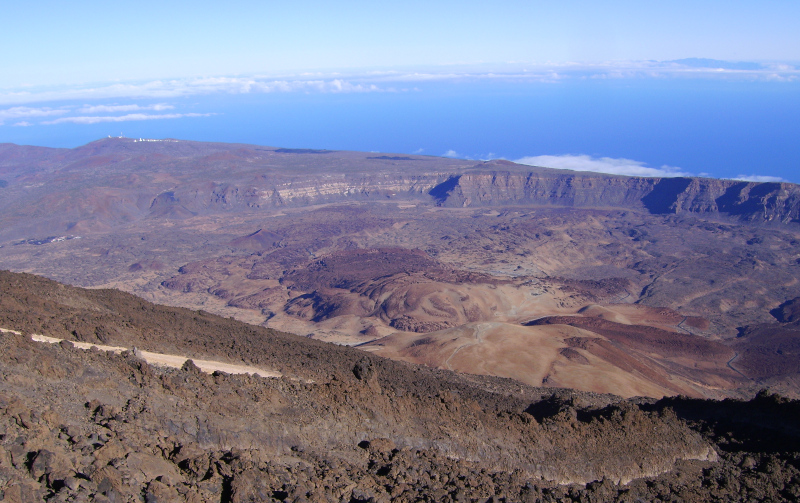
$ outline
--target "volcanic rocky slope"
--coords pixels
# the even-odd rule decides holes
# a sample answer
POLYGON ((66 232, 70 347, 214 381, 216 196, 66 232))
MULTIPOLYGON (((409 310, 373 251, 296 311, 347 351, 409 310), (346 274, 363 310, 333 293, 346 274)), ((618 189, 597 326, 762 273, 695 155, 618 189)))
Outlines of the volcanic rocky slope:
POLYGON ((800 495, 800 434, 795 421, 800 403, 764 393, 749 401, 717 401, 680 398, 624 400, 611 396, 531 387, 512 380, 458 374, 379 358, 354 349, 290 335, 197 311, 155 305, 114 290, 83 290, 29 275, 4 272, 0 274, 0 325, 30 333, 257 365, 281 370, 283 378, 203 373, 189 361, 181 370, 151 367, 130 351, 117 354, 78 349, 68 341, 48 345, 8 331, 0 336, 0 495, 7 501, 415 501, 613 501, 660 500, 703 501, 796 500, 800 495))
POLYGON ((751 397, 762 386, 800 397, 796 350, 797 332, 789 302, 800 296, 800 188, 794 184, 684 178, 634 178, 524 166, 502 161, 480 162, 428 157, 163 140, 145 142, 111 137, 72 150, 0 145, 0 265, 11 270, 37 273, 72 285, 119 288, 159 303, 198 309, 297 334, 354 346, 389 357, 446 369, 512 378, 525 383, 631 396, 751 397))

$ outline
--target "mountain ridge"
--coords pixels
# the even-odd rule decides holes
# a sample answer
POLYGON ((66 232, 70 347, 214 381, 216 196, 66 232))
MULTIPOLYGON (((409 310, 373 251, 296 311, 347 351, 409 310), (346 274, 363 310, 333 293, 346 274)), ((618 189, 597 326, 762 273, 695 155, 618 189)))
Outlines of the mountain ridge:
MULTIPOLYGON (((514 205, 549 205, 569 207, 610 206, 648 211, 652 214, 698 214, 758 223, 800 224, 800 186, 786 182, 752 182, 694 177, 637 177, 526 166, 500 160, 481 162, 406 155, 400 162, 391 156, 378 156, 355 152, 331 151, 309 154, 305 150, 175 140, 149 141, 110 137, 73 149, 46 149, 5 144, 0 154, 0 177, 9 182, 4 192, 13 197, 14 185, 32 182, 26 170, 46 165, 50 176, 42 172, 34 182, 42 184, 56 176, 60 183, 69 183, 69 178, 98 174, 106 187, 127 191, 128 197, 149 197, 151 208, 165 192, 170 194, 168 205, 175 206, 174 217, 239 208, 294 207, 335 202, 409 198, 449 207, 472 207, 514 205), (190 163, 201 172, 224 168, 227 180, 211 184, 194 182, 186 175, 169 185, 157 183, 148 187, 141 185, 151 168, 165 162, 173 168, 190 163), (91 166, 102 166, 118 174, 114 179, 97 171, 91 166), (130 187, 130 176, 139 176, 139 190, 130 187), (391 168, 402 162, 403 176, 391 168), (289 171, 278 166, 295 166, 289 171)), ((148 211, 126 212, 129 218, 146 218, 148 211)), ((24 199, 14 203, 25 206, 24 199)))

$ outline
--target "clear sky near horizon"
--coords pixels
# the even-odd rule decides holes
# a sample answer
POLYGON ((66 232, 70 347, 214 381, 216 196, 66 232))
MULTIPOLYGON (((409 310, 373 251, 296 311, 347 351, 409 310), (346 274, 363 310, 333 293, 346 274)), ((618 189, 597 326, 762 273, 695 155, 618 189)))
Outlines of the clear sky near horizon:
POLYGON ((254 143, 281 146, 419 153, 481 159, 499 157, 556 167, 658 176, 687 174, 800 182, 800 17, 800 1, 778 0, 758 4, 746 1, 642 2, 429 1, 385 2, 143 1, 129 3, 44 1, 4 3, 0 46, 0 141, 51 146, 76 146, 109 134, 254 143))

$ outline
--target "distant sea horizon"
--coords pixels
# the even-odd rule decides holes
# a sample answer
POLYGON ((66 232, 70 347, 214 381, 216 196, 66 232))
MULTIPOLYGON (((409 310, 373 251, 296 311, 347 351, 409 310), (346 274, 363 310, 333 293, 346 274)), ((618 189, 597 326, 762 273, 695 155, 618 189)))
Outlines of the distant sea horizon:
MULTIPOLYGON (((63 123, 1 128, 0 142, 56 147, 76 147, 109 135, 253 144, 291 148, 307 148, 458 157, 477 160, 502 158, 512 160, 540 156, 579 156, 629 160, 657 169, 665 168, 683 174, 721 178, 748 176, 773 177, 800 184, 800 82, 726 81, 710 79, 640 78, 602 79, 585 78, 556 82, 528 82, 472 80, 420 82, 400 91, 332 93, 283 92, 197 95, 147 100, 150 104, 165 103, 183 115, 174 119, 85 124, 63 123)), ((47 107, 80 107, 84 102, 47 103, 47 107)), ((132 100, 118 99, 109 102, 124 104, 132 100)))

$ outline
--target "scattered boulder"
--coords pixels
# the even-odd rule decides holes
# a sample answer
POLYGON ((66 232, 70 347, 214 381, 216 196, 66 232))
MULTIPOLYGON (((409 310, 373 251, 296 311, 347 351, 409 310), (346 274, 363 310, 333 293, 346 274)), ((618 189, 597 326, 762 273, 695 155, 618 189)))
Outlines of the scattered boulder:
POLYGON ((788 300, 770 312, 780 323, 789 323, 800 322, 800 297, 788 300))

